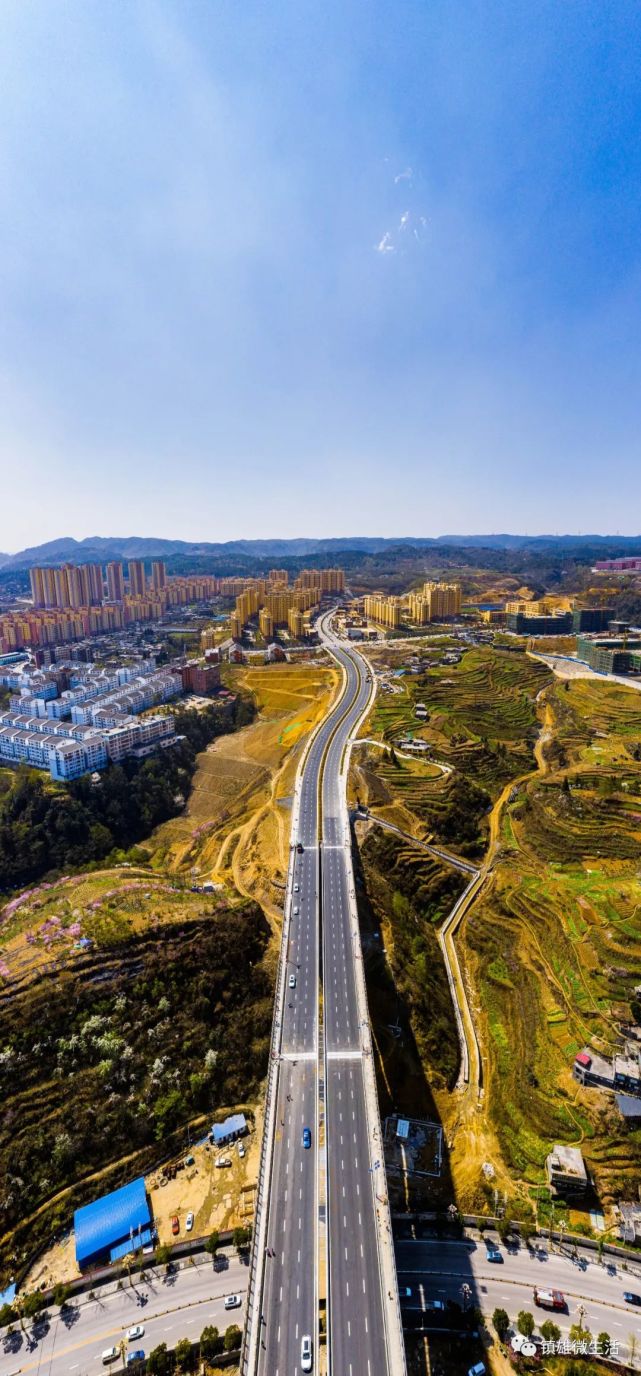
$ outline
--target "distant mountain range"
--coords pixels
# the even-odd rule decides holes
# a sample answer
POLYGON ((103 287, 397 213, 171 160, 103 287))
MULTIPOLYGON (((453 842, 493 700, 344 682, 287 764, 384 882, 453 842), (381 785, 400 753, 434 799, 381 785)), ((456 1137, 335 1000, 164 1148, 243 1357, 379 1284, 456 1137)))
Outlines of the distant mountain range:
POLYGON ((0 554, 0 568, 5 571, 26 569, 35 565, 52 565, 70 561, 77 563, 135 559, 208 558, 218 560, 238 556, 254 560, 297 559, 322 555, 337 559, 343 552, 375 554, 403 548, 433 550, 440 547, 545 552, 560 554, 609 557, 641 552, 641 536, 573 535, 545 535, 531 536, 503 533, 484 535, 444 535, 437 537, 349 537, 318 539, 299 538, 295 539, 240 540, 224 542, 192 542, 144 537, 89 537, 80 541, 67 537, 25 549, 13 555, 0 554))

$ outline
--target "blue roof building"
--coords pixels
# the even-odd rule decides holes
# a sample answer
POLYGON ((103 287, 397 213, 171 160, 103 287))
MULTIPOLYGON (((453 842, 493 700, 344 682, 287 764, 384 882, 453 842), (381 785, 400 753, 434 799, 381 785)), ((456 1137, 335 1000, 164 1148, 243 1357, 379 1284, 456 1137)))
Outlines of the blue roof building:
POLYGON ((216 1124, 212 1126, 212 1133, 214 1144, 217 1146, 230 1142, 243 1135, 247 1132, 247 1122, 244 1114, 234 1114, 226 1118, 222 1124, 216 1124))
POLYGON ((76 1261, 81 1270, 91 1265, 115 1260, 152 1242, 152 1220, 143 1177, 136 1180, 75 1211, 74 1218, 76 1261))

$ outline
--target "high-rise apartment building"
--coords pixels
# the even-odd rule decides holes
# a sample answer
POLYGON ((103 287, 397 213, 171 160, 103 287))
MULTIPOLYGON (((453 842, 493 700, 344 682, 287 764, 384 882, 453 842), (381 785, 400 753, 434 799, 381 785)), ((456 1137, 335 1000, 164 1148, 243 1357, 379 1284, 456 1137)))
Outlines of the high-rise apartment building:
POLYGON ((408 614, 411 621, 418 625, 424 625, 430 622, 430 606, 429 599, 422 594, 417 594, 411 593, 408 598, 408 614))
POLYGON ((30 582, 34 608, 51 608, 56 606, 56 597, 54 575, 54 570, 50 568, 31 568, 30 573, 30 582))
POLYGON ((123 566, 121 562, 109 562, 107 565, 107 588, 109 601, 120 603, 124 600, 125 591, 123 566))
POLYGON ((370 619, 390 628, 398 628, 401 623, 401 602, 399 597, 385 597, 381 595, 365 596, 364 603, 365 615, 370 619))
POLYGON ((259 619, 259 629, 261 634, 265 640, 272 640, 274 633, 274 623, 272 615, 267 608, 263 608, 260 612, 259 619))
POLYGON ((305 624, 303 612, 295 607, 289 609, 288 618, 288 627, 293 637, 300 640, 304 634, 305 624))
POLYGON ((423 596, 429 603, 429 620, 445 618, 457 616, 461 609, 461 592, 460 585, 444 583, 426 582, 423 588, 423 596))
POLYGON ((288 584, 288 571, 280 569, 271 569, 268 578, 270 584, 288 584))
POLYGON ((128 569, 129 595, 144 597, 146 592, 146 584, 144 560, 128 560, 128 569))
POLYGON ((295 582, 297 588, 316 588, 322 592, 343 591, 345 584, 344 572, 337 568, 302 570, 295 582))
POLYGON ((153 561, 151 568, 151 584, 153 592, 159 592, 165 588, 167 579, 166 570, 166 566, 164 561, 153 561))
POLYGON ((91 563, 84 566, 88 582, 89 600, 89 605, 97 606, 102 604, 104 594, 104 590, 102 568, 100 564, 91 563))

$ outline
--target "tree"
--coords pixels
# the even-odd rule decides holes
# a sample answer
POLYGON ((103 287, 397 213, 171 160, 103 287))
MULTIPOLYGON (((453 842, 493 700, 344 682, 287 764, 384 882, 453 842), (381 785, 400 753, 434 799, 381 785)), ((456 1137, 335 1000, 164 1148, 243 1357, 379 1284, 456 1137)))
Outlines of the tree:
POLYGON ((3 1327, 12 1323, 19 1317, 17 1311, 10 1303, 5 1303, 0 1308, 0 1327, 3 1327))
POLYGON ((191 1370, 193 1366, 193 1351, 191 1341, 187 1338, 183 1338, 176 1343, 174 1350, 174 1356, 180 1370, 185 1372, 191 1370))
POLYGON ((246 1247, 250 1239, 251 1235, 248 1229, 238 1226, 233 1231, 232 1239, 234 1247, 239 1251, 246 1247))
POLYGON ((517 1328, 520 1333, 527 1337, 531 1337, 535 1326, 535 1321, 533 1315, 528 1311, 520 1311, 517 1318, 517 1328))
POLYGON ((205 1249, 213 1258, 215 1256, 220 1244, 219 1239, 219 1234, 218 1230, 214 1230, 210 1235, 205 1244, 205 1249))
POLYGON ((544 1339, 549 1342, 555 1342, 559 1340, 561 1336, 561 1331, 557 1324, 552 1319, 547 1319, 541 1324, 540 1329, 541 1334, 544 1339))
POLYGON ((44 1300, 41 1294, 37 1292, 31 1292, 24 1296, 22 1303, 22 1311, 25 1317, 33 1319, 40 1315, 44 1307, 44 1300))
POLYGON ((162 1343, 155 1348, 151 1350, 147 1359, 147 1370, 148 1376, 168 1376, 171 1370, 171 1358, 166 1343, 162 1343))
POLYGON ((165 1265, 171 1260, 171 1248, 166 1244, 161 1244, 156 1248, 155 1257, 156 1262, 160 1265, 165 1265))
POLYGON ((579 1324, 573 1324, 570 1329, 569 1338, 571 1342, 580 1342, 584 1341, 590 1344, 592 1336, 589 1330, 585 1329, 580 1322, 579 1324))
POLYGON ((241 1335, 240 1328, 236 1325, 230 1325, 225 1332, 223 1345, 225 1352, 231 1352, 240 1347, 241 1335))
POLYGON ((200 1355, 202 1359, 208 1359, 212 1358, 220 1353, 222 1349, 223 1343, 216 1326, 210 1325, 203 1329, 200 1340, 200 1355))
POLYGON ((611 1340, 610 1335, 606 1332, 602 1332, 598 1334, 597 1341, 597 1351, 602 1355, 609 1356, 611 1351, 611 1340))
POLYGON ((507 1312, 504 1308, 496 1307, 493 1313, 492 1320, 495 1329, 502 1342, 505 1339, 509 1325, 509 1317, 507 1312))
POLYGON ((57 1283, 53 1290, 53 1303, 62 1310, 66 1307, 71 1291, 70 1286, 62 1283, 57 1283))

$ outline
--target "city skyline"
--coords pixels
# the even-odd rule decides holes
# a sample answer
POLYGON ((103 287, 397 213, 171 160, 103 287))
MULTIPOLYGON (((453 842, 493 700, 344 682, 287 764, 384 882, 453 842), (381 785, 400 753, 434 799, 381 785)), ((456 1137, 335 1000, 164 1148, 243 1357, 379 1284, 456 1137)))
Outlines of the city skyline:
POLYGON ((1 284, 4 310, 0 338, 0 465, 11 496, 0 512, 0 550, 9 552, 59 536, 129 529, 193 540, 354 532, 378 535, 477 530, 606 530, 633 533, 641 486, 638 457, 641 105, 641 14, 628 2, 607 13, 593 0, 582 4, 467 8, 403 0, 391 26, 383 5, 249 6, 145 3, 122 12, 115 7, 8 0, 3 12, 1 284))

